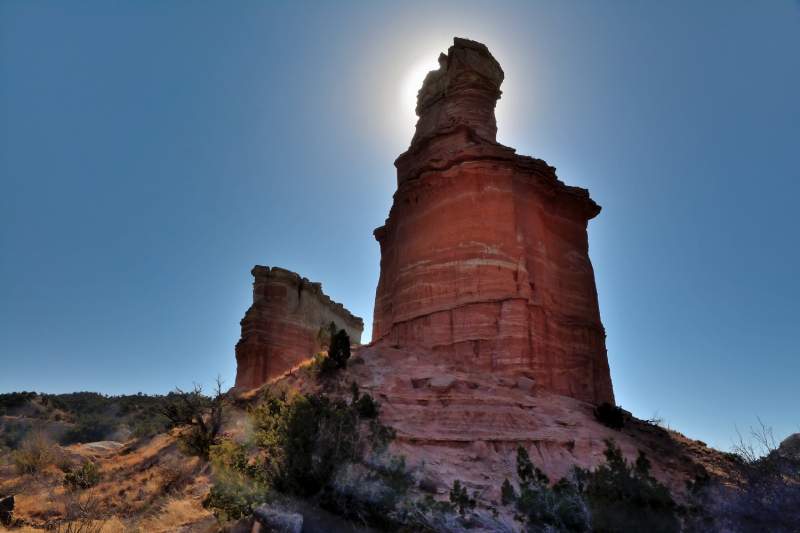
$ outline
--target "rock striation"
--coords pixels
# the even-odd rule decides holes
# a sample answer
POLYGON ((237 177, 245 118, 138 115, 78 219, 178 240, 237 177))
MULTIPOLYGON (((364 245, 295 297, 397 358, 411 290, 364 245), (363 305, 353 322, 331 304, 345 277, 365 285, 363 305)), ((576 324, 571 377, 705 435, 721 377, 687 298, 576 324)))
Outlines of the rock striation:
POLYGON ((587 223, 601 211, 585 189, 567 186, 556 177, 555 169, 540 159, 519 155, 496 141, 497 126, 494 112, 505 73, 485 45, 457 37, 446 55, 439 55, 440 68, 428 74, 418 95, 416 131, 408 150, 396 160, 398 186, 387 222, 373 232, 381 249, 381 272, 376 294, 372 340, 403 349, 431 354, 466 371, 489 372, 513 379, 523 376, 534 382, 536 389, 596 404, 614 399, 592 265, 588 253, 587 223))
POLYGON ((257 388, 271 379, 282 375, 295 366, 304 362, 318 349, 314 338, 320 326, 333 322, 350 336, 352 342, 359 343, 364 326, 362 319, 353 315, 339 303, 333 301, 323 293, 320 283, 313 283, 293 272, 277 267, 255 266, 251 272, 254 277, 253 304, 247 311, 241 322, 242 336, 236 346, 237 372, 235 386, 243 388, 257 388))

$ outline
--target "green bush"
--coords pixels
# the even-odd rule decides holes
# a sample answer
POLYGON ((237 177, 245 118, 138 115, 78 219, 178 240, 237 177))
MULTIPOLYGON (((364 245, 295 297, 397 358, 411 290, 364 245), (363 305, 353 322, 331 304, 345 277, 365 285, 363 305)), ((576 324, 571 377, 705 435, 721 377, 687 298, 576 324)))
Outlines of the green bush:
POLYGON ((329 324, 321 326, 318 331, 315 337, 316 343, 321 349, 325 349, 329 347, 331 342, 332 337, 337 333, 337 328, 334 322, 330 322, 329 324))
POLYGON ((99 414, 89 414, 78 417, 77 424, 66 431, 61 440, 62 444, 85 443, 102 441, 107 439, 119 426, 119 421, 105 417, 99 414))
POLYGON ((650 463, 644 452, 640 451, 638 457, 632 466, 627 462, 613 440, 605 440, 607 448, 604 452, 608 465, 601 465, 593 472, 586 472, 585 492, 591 513, 593 526, 598 530, 611 532, 646 531, 654 533, 678 533, 680 529, 675 513, 677 508, 668 488, 649 475, 650 463))
POLYGON ((83 466, 74 472, 66 474, 63 483, 65 487, 72 489, 87 489, 96 485, 99 481, 101 476, 99 467, 89 459, 87 459, 83 466))
POLYGON ((351 405, 353 405, 362 418, 369 419, 375 419, 379 416, 380 410, 380 405, 371 395, 367 394, 361 395, 357 383, 353 381, 350 388, 353 397, 351 405))
POLYGON ((70 459, 66 454, 57 458, 54 464, 60 470, 65 473, 72 473, 72 463, 70 459))
POLYGON ((303 372, 311 379, 316 380, 325 375, 332 373, 335 369, 335 365, 325 353, 317 352, 309 363, 300 367, 303 372))
POLYGON ((625 416, 621 407, 613 405, 607 402, 605 402, 595 409, 594 414, 596 420, 601 423, 613 429, 621 429, 625 424, 625 416))
POLYGON ((162 421, 157 421, 153 422, 136 423, 130 435, 130 439, 134 440, 137 439, 153 436, 157 434, 162 433, 168 428, 168 424, 162 421))
POLYGON ((257 464, 248 461, 246 448, 242 445, 232 441, 224 441, 218 445, 211 446, 210 460, 214 467, 215 477, 215 482, 204 502, 205 506, 213 509, 215 516, 221 520, 236 520, 251 514, 253 509, 270 498, 270 493, 267 482, 257 464))
POLYGON ((395 437, 394 430, 373 418, 361 426, 361 406, 369 405, 366 409, 377 410, 379 406, 371 398, 365 402, 360 394, 349 406, 343 398, 332 398, 319 394, 299 394, 289 398, 284 390, 277 396, 267 387, 262 407, 248 409, 257 429, 247 446, 226 442, 212 448, 210 456, 215 468, 215 481, 206 503, 220 516, 234 517, 248 514, 253 503, 261 501, 271 491, 304 497, 315 497, 320 505, 327 510, 375 525, 385 522, 398 500, 397 493, 402 490, 404 462, 378 467, 376 462, 366 469, 364 462, 369 457, 376 458, 395 437), (386 488, 366 502, 359 492, 367 482, 381 484, 386 488))
POLYGON ((203 432, 199 426, 192 426, 183 430, 180 434, 177 445, 181 452, 187 455, 208 458, 210 449, 216 440, 208 434, 203 432))
POLYGON ((332 335, 328 352, 328 357, 335 366, 336 369, 341 369, 345 368, 351 355, 350 344, 350 339, 345 330, 339 330, 336 334, 332 335))
POLYGON ((613 440, 608 439, 604 453, 607 463, 592 471, 575 468, 568 477, 551 486, 547 477, 531 463, 526 450, 519 446, 517 458, 517 473, 519 477, 520 495, 517 494, 510 482, 506 480, 501 488, 503 505, 514 504, 528 530, 578 533, 592 531, 607 533, 636 533, 645 531, 656 533, 677 533, 681 530, 676 515, 677 507, 668 489, 649 474, 650 463, 643 452, 639 451, 639 456, 633 465, 628 463, 613 440))
POLYGON ((456 479, 454 482, 453 490, 449 492, 450 501, 454 507, 458 509, 459 514, 464 517, 467 511, 471 511, 475 509, 476 505, 476 501, 479 495, 477 491, 474 492, 471 499, 467 494, 466 486, 461 486, 460 480, 456 479))

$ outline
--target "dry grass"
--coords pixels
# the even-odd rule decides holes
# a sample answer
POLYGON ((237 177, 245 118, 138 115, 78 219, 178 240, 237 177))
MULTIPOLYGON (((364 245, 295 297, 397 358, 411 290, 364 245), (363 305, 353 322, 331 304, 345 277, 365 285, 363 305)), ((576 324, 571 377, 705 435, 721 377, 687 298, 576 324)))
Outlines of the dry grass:
MULTIPOLYGON (((82 497, 95 498, 99 515, 108 519, 101 531, 109 533, 164 532, 174 528, 207 520, 210 514, 200 503, 210 486, 207 464, 199 458, 182 456, 177 449, 175 436, 160 435, 153 438, 134 442, 120 449, 104 453, 83 453, 81 457, 76 457, 76 464, 89 456, 100 468, 102 478, 98 485, 80 493, 82 497)), ((0 491, 17 494, 15 517, 43 525, 47 519, 53 518, 51 501, 55 497, 63 497, 65 490, 62 486, 64 473, 52 466, 36 476, 16 476, 4 471, 0 479, 0 491)), ((77 446, 58 450, 73 455, 78 453, 77 446)), ((11 529, 16 532, 41 530, 27 526, 11 529)))
POLYGON ((168 530, 172 528, 199 522, 211 513, 204 509, 198 500, 188 500, 184 499, 170 498, 164 506, 162 511, 154 516, 142 522, 142 531, 156 533, 160 533, 168 530))

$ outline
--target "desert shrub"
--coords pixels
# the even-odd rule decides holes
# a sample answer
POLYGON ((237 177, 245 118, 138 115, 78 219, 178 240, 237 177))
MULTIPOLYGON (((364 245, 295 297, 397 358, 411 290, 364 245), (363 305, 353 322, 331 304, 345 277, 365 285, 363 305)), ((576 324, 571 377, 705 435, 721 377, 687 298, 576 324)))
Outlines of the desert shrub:
POLYGON ((129 438, 133 440, 150 437, 163 432, 167 429, 168 425, 166 423, 151 422, 147 423, 141 423, 135 424, 129 438))
POLYGON ((68 429, 64 434, 61 440, 62 444, 66 444, 96 442, 106 440, 119 426, 119 421, 108 418, 98 414, 79 415, 76 425, 68 429))
POLYGON ((454 482, 453 490, 449 492, 450 501, 454 507, 458 509, 459 514, 464 517, 467 511, 471 511, 475 509, 478 496, 478 492, 475 491, 472 498, 469 497, 465 486, 461 486, 460 480, 456 479, 454 482))
POLYGON ((613 440, 606 440, 605 458, 607 462, 593 471, 574 468, 568 476, 551 487, 547 476, 532 464, 526 450, 520 446, 517 451, 517 472, 521 492, 517 495, 512 484, 507 479, 501 488, 503 505, 514 504, 529 531, 575 532, 632 533, 644 531, 662 533, 678 533, 680 528, 676 513, 678 509, 668 489, 649 474, 650 463, 642 451, 633 465, 629 464, 613 440))
POLYGON ((63 483, 65 487, 72 489, 87 489, 94 486, 99 482, 101 475, 99 467, 89 459, 87 459, 83 466, 71 473, 66 473, 63 483))
POLYGON ((159 490, 163 493, 168 494, 178 492, 187 486, 191 484, 194 478, 194 466, 191 461, 184 457, 179 457, 175 455, 168 455, 160 460, 159 477, 159 490))
POLYGON ((55 462, 55 466, 64 473, 68 473, 72 472, 72 463, 70 459, 67 455, 63 455, 58 457, 55 462))
POLYGON ((529 531, 578 532, 589 531, 589 516, 587 507, 581 496, 581 489, 577 480, 578 470, 573 470, 570 475, 551 487, 547 476, 531 462, 528 452, 521 446, 517 448, 517 466, 516 470, 519 481, 520 492, 518 496, 507 478, 501 488, 501 498, 504 505, 514 504, 520 514, 519 519, 523 521, 529 531))
POLYGON ((331 342, 332 337, 337 333, 338 329, 333 321, 328 324, 321 326, 317 332, 315 338, 317 344, 321 349, 325 349, 329 347, 331 342))
POLYGON ((328 375, 341 368, 345 368, 350 357, 350 340, 345 330, 338 330, 334 322, 329 323, 331 324, 321 326, 316 335, 316 341, 320 348, 327 348, 328 352, 326 356, 320 353, 316 354, 314 358, 307 366, 306 370, 309 375, 314 378, 321 376, 328 375))
POLYGON ((0 447, 9 454, 12 449, 15 449, 22 440, 27 434, 30 428, 27 424, 18 421, 10 422, 6 420, 0 427, 0 447))
POLYGON ((279 406, 276 413, 274 403, 267 406, 267 410, 253 411, 260 430, 256 444, 265 449, 272 464, 267 465, 271 473, 272 483, 280 491, 308 497, 318 493, 331 478, 337 465, 352 456, 357 434, 354 417, 349 416, 348 407, 342 399, 333 400, 321 395, 307 394, 297 396, 279 406))
POLYGON ((728 461, 725 467, 728 480, 727 486, 716 487, 716 493, 709 499, 718 523, 725 529, 739 533, 767 531, 776 533, 795 532, 800 521, 800 460, 789 455, 781 455, 771 429, 759 421, 760 427, 750 428, 750 436, 747 442, 739 434, 739 444, 734 446, 732 452, 726 455, 728 461))
POLYGON ((55 456, 53 450, 53 446, 48 435, 42 429, 33 429, 27 433, 21 442, 18 449, 12 453, 14 464, 17 474, 21 476, 27 474, 36 474, 42 471, 53 463, 55 456))
POLYGON ((640 451, 638 457, 633 465, 629 464, 613 440, 604 440, 606 444, 605 456, 608 465, 601 465, 593 472, 583 472, 585 497, 590 509, 592 525, 597 531, 622 532, 646 531, 656 533, 680 532, 680 527, 675 514, 677 507, 668 488, 649 475, 650 463, 644 452, 640 451))
POLYGON ((331 336, 328 352, 328 359, 335 365, 335 369, 341 369, 345 368, 351 355, 350 344, 350 339, 346 331, 342 329, 331 336))
POLYGON ((375 419, 379 416, 380 410, 380 403, 374 400, 374 398, 369 394, 361 395, 357 383, 353 381, 350 388, 353 397, 352 400, 352 404, 358 412, 360 416, 366 419, 375 419))
POLYGON ((255 423, 255 433, 246 446, 227 441, 213 447, 210 456, 215 468, 215 481, 206 503, 217 513, 231 518, 248 514, 252 505, 261 501, 271 491, 304 497, 315 497, 322 507, 332 512, 374 525, 388 521, 388 514, 397 502, 402 483, 404 463, 395 461, 385 466, 376 459, 394 438, 394 430, 374 419, 364 421, 359 410, 360 401, 348 403, 342 398, 332 398, 319 394, 300 394, 290 397, 284 392, 277 396, 267 387, 262 407, 248 410, 255 423))
POLYGON ((228 414, 228 408, 235 399, 230 393, 222 392, 223 381, 217 376, 212 397, 203 395, 202 384, 195 384, 192 391, 184 391, 176 387, 172 401, 169 396, 161 406, 161 413, 176 426, 189 426, 182 433, 180 439, 180 446, 185 453, 209 459, 211 445, 213 445, 228 414))
POLYGON ((224 441, 218 445, 212 446, 210 452, 210 460, 214 467, 215 482, 204 502, 205 506, 211 508, 218 519, 225 520, 236 520, 249 515, 256 506, 267 501, 270 495, 267 481, 257 463, 248 461, 248 452, 244 445, 231 441, 224 441))
POLYGON ((332 373, 336 369, 334 364, 325 353, 317 352, 309 363, 301 366, 300 369, 311 379, 316 380, 322 376, 332 373))
POLYGON ((599 422, 613 429, 621 429, 625 424, 625 417, 621 407, 613 405, 607 402, 605 402, 597 407, 594 412, 595 419, 599 422))
POLYGON ((270 491, 265 487, 257 484, 245 476, 235 473, 228 472, 215 474, 216 479, 203 503, 207 507, 212 509, 214 516, 223 521, 240 519, 250 515, 255 507, 270 500, 270 491))
MULTIPOLYGON (((487 510, 476 508, 480 494, 474 490, 470 498, 466 487, 456 478, 453 485, 453 489, 449 491, 449 500, 437 501, 432 494, 426 494, 422 500, 405 499, 401 514, 404 525, 403 531, 463 532, 469 530, 474 530, 489 533, 510 533, 519 531, 519 527, 513 527, 507 522, 503 520, 498 520, 498 511, 493 507, 487 510)), ((519 515, 516 520, 524 520, 519 515)), ((529 531, 540 531, 538 528, 529 531)), ((552 531, 548 529, 541 531, 552 531)))

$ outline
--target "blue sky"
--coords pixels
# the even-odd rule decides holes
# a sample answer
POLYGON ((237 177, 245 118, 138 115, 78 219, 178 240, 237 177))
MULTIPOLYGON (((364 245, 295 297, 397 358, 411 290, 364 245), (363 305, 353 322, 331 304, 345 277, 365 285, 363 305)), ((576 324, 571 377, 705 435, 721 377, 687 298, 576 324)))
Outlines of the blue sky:
POLYGON ((675 429, 726 450, 734 433, 762 419, 782 437, 799 430, 800 414, 800 223, 796 216, 800 179, 800 3, 791 2, 6 2, 0 4, 0 391, 159 393, 196 381, 208 384, 218 374, 233 384, 238 323, 251 301, 251 268, 256 264, 285 267, 322 284, 326 293, 366 320, 368 341, 380 254, 371 232, 386 218, 396 184, 393 160, 408 147, 416 117, 408 104, 426 71, 457 35, 486 43, 507 73, 498 110, 499 140, 525 154, 545 159, 566 183, 587 188, 604 210, 589 226, 590 243, 617 402, 646 419, 657 409, 675 429))

